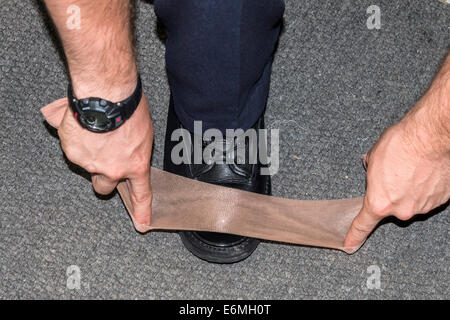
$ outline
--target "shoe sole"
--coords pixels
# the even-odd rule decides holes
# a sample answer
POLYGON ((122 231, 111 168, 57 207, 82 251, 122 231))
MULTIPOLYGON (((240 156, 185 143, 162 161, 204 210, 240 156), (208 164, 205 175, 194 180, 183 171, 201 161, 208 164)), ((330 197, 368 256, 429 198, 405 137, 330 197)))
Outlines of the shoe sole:
MULTIPOLYGON (((249 257, 255 250, 259 246, 260 240, 253 238, 243 237, 243 240, 236 244, 228 246, 220 245, 215 245, 200 238, 199 239, 198 232, 186 231, 180 231, 179 234, 184 245, 192 254, 201 259, 211 263, 224 264, 230 264, 242 261, 249 257)), ((271 195, 271 180, 269 175, 266 180, 266 184, 264 187, 264 194, 271 195)))
POLYGON ((239 262, 244 260, 250 256, 258 246, 260 242, 258 239, 244 237, 242 241, 239 244, 230 246, 219 246, 213 245, 201 240, 196 234, 196 232, 192 232, 180 231, 179 234, 184 245, 192 254, 201 259, 211 263, 228 264, 239 262))

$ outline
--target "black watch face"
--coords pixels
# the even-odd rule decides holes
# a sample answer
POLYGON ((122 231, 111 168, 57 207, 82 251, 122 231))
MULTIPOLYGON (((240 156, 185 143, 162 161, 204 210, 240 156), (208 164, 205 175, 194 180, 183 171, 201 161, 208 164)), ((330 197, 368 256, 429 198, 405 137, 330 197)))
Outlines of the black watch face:
POLYGON ((107 131, 112 127, 112 123, 110 119, 107 118, 104 112, 95 111, 91 110, 85 110, 81 116, 80 114, 80 120, 85 126, 91 130, 100 132, 107 131))

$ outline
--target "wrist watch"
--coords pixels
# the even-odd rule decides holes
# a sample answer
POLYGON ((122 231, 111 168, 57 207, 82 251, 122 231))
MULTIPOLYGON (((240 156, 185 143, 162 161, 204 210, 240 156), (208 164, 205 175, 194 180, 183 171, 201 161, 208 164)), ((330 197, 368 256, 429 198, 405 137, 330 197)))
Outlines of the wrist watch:
POLYGON ((77 99, 74 95, 72 87, 69 82, 68 93, 69 104, 77 121, 79 122, 82 127, 93 132, 106 132, 114 130, 124 123, 131 116, 138 106, 142 96, 142 84, 139 74, 136 88, 130 97, 120 102, 111 102, 101 98, 93 97, 81 99, 77 99))

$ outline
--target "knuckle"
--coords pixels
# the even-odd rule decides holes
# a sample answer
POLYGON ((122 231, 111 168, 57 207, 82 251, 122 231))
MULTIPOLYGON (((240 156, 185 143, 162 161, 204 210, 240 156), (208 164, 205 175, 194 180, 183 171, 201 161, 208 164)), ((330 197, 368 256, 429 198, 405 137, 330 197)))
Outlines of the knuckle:
POLYGON ((366 234, 368 233, 371 232, 371 231, 372 230, 367 227, 358 223, 357 223, 353 225, 353 230, 357 232, 355 233, 366 234))
POLYGON ((150 168, 149 161, 142 162, 142 161, 136 164, 133 170, 137 175, 144 175, 148 173, 149 171, 149 166, 150 168))
POLYGON ((85 165, 84 168, 87 171, 91 173, 97 172, 96 171, 96 167, 92 164, 87 164, 89 165, 85 165))
POLYGON ((141 192, 143 193, 135 194, 134 197, 134 201, 137 205, 142 206, 147 206, 151 204, 152 198, 152 193, 150 192, 141 192))
POLYGON ((118 167, 113 167, 105 174, 110 180, 117 181, 122 179, 125 175, 123 169, 118 167))
POLYGON ((368 202, 368 206, 370 209, 369 211, 374 215, 379 218, 382 218, 388 215, 391 205, 390 201, 380 200, 381 199, 371 200, 369 197, 368 202))
POLYGON ((414 210, 413 210, 410 208, 406 209, 404 209, 394 214, 397 218, 403 221, 405 221, 411 219, 414 215, 414 210))
POLYGON ((68 145, 70 146, 63 146, 63 149, 66 156, 71 162, 77 163, 79 159, 79 153, 75 147, 68 145))
POLYGON ((395 215, 398 219, 402 221, 406 221, 410 219, 412 216, 407 215, 407 213, 397 213, 399 214, 395 214, 395 215))

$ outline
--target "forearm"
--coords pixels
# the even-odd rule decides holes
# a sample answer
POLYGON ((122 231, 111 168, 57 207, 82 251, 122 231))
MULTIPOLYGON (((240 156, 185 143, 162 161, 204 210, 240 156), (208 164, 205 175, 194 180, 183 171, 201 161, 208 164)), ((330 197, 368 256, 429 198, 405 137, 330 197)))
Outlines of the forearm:
POLYGON ((430 154, 434 154, 438 156, 450 156, 450 53, 446 58, 441 69, 436 76, 431 85, 425 94, 419 101, 413 109, 411 109, 401 122, 405 123, 408 135, 421 143, 430 154))
POLYGON ((129 96, 133 91, 136 85, 137 73, 133 45, 133 37, 131 23, 132 0, 45 0, 46 5, 59 33, 64 49, 75 94, 79 98, 90 96, 100 96, 110 100, 119 101, 129 96), (80 28, 71 28, 67 27, 67 21, 70 16, 67 12, 68 6, 75 5, 80 8, 80 28))

